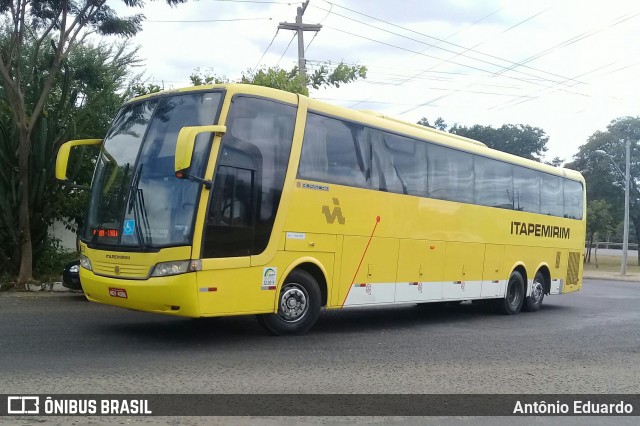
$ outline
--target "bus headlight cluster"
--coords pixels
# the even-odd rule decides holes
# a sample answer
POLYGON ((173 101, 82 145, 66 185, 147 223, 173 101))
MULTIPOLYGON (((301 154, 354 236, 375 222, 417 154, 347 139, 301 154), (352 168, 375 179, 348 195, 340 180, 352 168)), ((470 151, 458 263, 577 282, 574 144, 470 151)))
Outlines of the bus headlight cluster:
POLYGON ((156 264, 151 275, 153 277, 158 277, 175 275, 184 273, 189 270, 190 261, 184 260, 185 261, 180 261, 164 262, 156 264))
POLYGON ((85 255, 81 255, 80 258, 80 263, 81 267, 90 271, 92 271, 92 266, 90 260, 85 255))

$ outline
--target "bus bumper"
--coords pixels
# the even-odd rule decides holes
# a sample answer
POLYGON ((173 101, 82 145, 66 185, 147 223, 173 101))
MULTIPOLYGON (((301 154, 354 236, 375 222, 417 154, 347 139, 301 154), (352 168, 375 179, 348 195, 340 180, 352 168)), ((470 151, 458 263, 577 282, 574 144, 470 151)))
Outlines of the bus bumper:
POLYGON ((200 317, 197 295, 196 274, 190 273, 164 277, 155 277, 144 280, 133 280, 119 279, 97 275, 81 267, 80 278, 84 292, 88 300, 104 304, 142 311, 189 317, 200 317))

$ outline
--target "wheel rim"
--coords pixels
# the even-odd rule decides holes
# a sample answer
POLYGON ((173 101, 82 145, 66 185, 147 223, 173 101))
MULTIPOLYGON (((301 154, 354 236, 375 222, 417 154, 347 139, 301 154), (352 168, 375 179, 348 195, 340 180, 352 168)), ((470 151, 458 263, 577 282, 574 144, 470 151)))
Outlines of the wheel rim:
POLYGON ((535 279, 532 286, 531 297, 536 304, 541 303, 542 299, 544 293, 543 286, 541 282, 535 279))
POLYGON ((509 283, 509 287, 507 291, 507 303, 511 306, 515 308, 518 306, 520 297, 519 298, 518 284, 517 280, 512 279, 509 283))
POLYGON ((295 283, 289 283, 281 290, 280 305, 278 314, 281 319, 287 322, 296 322, 301 320, 306 314, 309 308, 308 299, 308 294, 305 288, 299 284, 295 283))

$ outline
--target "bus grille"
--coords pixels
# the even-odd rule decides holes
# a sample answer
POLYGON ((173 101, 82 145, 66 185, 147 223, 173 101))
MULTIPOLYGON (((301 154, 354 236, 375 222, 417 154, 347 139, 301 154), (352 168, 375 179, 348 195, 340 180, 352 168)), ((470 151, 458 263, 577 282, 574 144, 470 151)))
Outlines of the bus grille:
POLYGON ((150 267, 147 265, 113 264, 114 263, 92 261, 93 272, 97 275, 119 278, 145 279, 149 276, 150 267))
POLYGON ((580 256, 581 252, 570 252, 568 259, 567 282, 569 284, 578 284, 579 266, 580 256))

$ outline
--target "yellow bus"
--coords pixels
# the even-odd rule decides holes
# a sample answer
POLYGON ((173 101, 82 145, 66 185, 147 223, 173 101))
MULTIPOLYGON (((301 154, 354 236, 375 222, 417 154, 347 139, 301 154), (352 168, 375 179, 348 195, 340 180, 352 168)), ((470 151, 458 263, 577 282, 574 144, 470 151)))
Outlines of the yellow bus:
POLYGON ((372 113, 332 106, 300 95, 252 85, 227 84, 195 87, 143 96, 125 103, 105 138, 66 142, 58 152, 56 177, 65 179, 70 150, 77 145, 101 144, 90 193, 90 203, 81 237, 81 281, 88 300, 130 309, 190 317, 204 317, 252 314, 273 334, 305 333, 316 321, 322 308, 330 309, 372 305, 489 300, 504 314, 538 310, 545 296, 580 290, 585 236, 585 183, 579 172, 556 168, 487 148, 480 142, 372 113))

